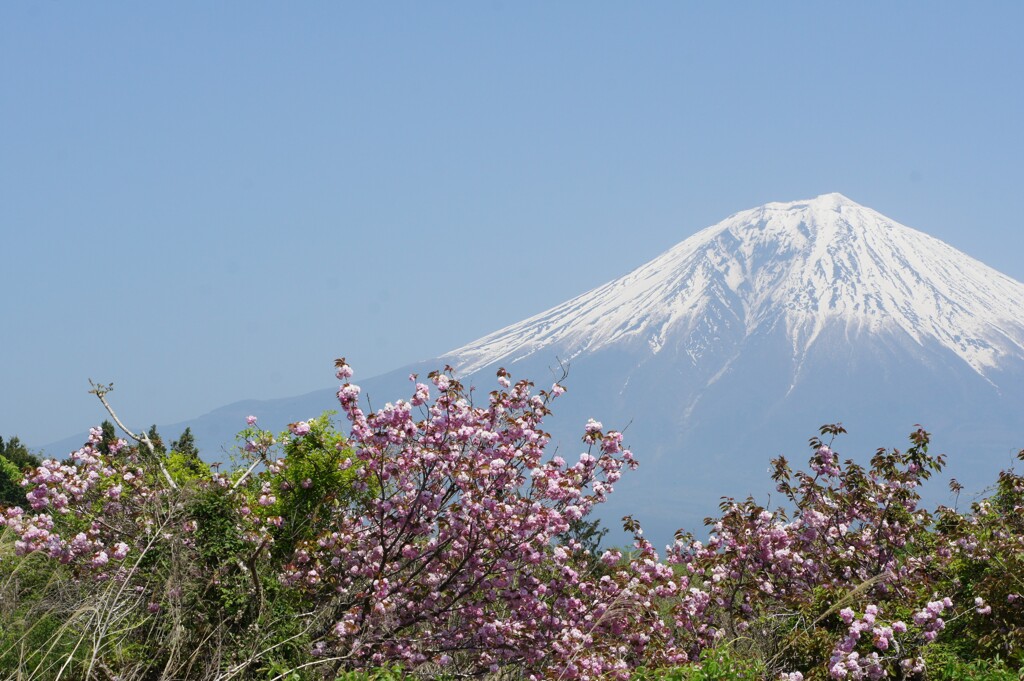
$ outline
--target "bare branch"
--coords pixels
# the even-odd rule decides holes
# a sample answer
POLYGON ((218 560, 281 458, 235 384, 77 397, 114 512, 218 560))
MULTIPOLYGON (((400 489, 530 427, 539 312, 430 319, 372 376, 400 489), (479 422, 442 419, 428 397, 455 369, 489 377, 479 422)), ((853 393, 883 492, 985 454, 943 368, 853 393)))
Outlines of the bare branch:
MULTIPOLYGON (((95 383, 89 378, 90 385, 94 387, 88 393, 96 395, 118 427, 132 439, 142 444, 143 440, 140 437, 127 428, 119 418, 109 403, 106 398, 106 394, 113 391, 114 383, 104 385, 95 383)), ((152 444, 147 442, 152 451, 152 444)))
MULTIPOLYGON (((119 418, 106 398, 106 394, 113 390, 113 383, 107 384, 96 384, 89 378, 89 382, 92 388, 88 393, 96 395, 118 427, 132 439, 148 448, 151 454, 156 458, 156 450, 147 433, 143 432, 141 436, 137 435, 127 428, 119 418)), ((178 487, 167 470, 162 461, 159 461, 159 467, 170 487, 174 489, 178 487)))

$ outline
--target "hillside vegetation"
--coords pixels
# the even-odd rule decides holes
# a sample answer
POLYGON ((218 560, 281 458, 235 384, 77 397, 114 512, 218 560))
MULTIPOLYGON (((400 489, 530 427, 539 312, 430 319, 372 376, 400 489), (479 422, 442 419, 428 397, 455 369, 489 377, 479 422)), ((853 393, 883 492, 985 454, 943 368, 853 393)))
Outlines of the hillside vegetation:
POLYGON ((387 679, 409 676, 436 678, 668 679, 1015 679, 1024 661, 1024 481, 1014 470, 996 472, 987 497, 963 509, 920 507, 919 487, 945 464, 929 451, 929 433, 915 429, 906 449, 880 450, 864 465, 840 458, 833 448, 842 426, 823 426, 803 470, 780 458, 771 463, 781 503, 727 499, 701 533, 680 533, 663 554, 648 542, 635 519, 623 519, 634 540, 629 548, 601 550, 601 530, 589 515, 637 463, 619 433, 591 420, 583 429, 583 453, 573 462, 549 454, 543 423, 564 387, 541 389, 499 370, 496 390, 487 395, 470 392, 447 370, 412 380, 412 396, 364 413, 348 364, 338 361, 339 398, 348 434, 339 433, 329 413, 273 435, 249 416, 234 461, 209 466, 200 459, 188 432, 166 447, 155 429, 125 441, 107 423, 65 460, 35 460, 20 447, 0 456, 0 679, 387 679))

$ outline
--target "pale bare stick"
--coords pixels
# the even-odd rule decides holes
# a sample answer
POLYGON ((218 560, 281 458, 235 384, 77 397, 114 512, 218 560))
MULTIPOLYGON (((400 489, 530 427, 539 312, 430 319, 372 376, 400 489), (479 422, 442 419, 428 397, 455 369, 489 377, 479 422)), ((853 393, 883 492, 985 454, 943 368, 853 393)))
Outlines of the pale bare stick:
MULTIPOLYGON (((88 393, 96 395, 119 428, 132 439, 142 444, 146 445, 152 455, 156 458, 156 450, 147 433, 143 432, 141 436, 137 435, 127 428, 119 418, 105 397, 105 395, 113 390, 113 383, 105 385, 95 383, 89 378, 89 382, 92 388, 88 393)), ((173 489, 177 489, 177 485, 172 478, 162 462, 158 460, 158 464, 164 476, 168 483, 173 489)))
POLYGON ((249 476, 252 472, 259 464, 263 462, 262 458, 259 458, 253 462, 253 463, 237 481, 232 485, 231 490, 233 493, 249 476))

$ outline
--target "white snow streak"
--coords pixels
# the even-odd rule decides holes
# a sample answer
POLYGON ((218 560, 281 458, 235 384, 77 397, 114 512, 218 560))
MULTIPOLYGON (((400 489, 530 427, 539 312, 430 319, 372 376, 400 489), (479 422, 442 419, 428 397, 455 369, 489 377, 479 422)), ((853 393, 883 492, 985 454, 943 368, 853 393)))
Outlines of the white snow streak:
POLYGON ((784 327, 797 364, 824 331, 841 324, 847 337, 887 330, 905 334, 921 345, 932 339, 950 350, 982 376, 1009 357, 1024 358, 1024 285, 978 262, 937 239, 897 223, 836 193, 805 201, 770 204, 736 214, 700 232, 635 271, 551 309, 448 353, 464 376, 497 361, 511 362, 542 350, 566 359, 618 344, 632 343, 656 354, 671 345, 678 347, 695 362, 731 328, 742 336, 784 327))

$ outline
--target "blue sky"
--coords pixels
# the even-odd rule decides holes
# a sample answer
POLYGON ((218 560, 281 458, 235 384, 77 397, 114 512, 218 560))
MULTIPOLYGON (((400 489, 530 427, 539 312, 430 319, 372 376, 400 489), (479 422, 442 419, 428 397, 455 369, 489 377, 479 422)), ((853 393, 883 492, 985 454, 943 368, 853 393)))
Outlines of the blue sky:
POLYGON ((43 445, 103 419, 86 379, 116 382, 113 400, 131 425, 180 421, 238 399, 280 397, 332 386, 332 358, 345 354, 363 377, 446 351, 625 273, 700 229, 744 208, 836 191, 936 237, 1023 281, 1024 42, 1024 3, 335 3, 101 3, 7 2, 0 6, 0 302, 5 328, 0 354, 0 435, 43 445))

